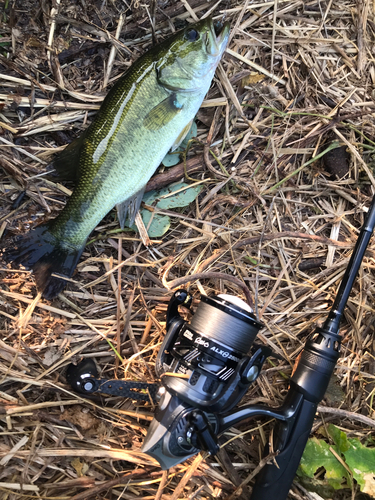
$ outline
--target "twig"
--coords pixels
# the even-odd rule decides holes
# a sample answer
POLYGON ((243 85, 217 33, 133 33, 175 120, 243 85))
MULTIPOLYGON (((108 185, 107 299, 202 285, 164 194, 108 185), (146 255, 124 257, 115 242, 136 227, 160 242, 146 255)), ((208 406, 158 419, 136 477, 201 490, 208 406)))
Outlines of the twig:
POLYGON ((317 411, 321 413, 326 413, 335 415, 342 418, 346 418, 358 421, 366 425, 371 427, 375 427, 375 420, 368 417, 359 413, 351 412, 341 409, 337 408, 333 408, 320 405, 317 407, 317 411))
MULTIPOLYGON (((110 53, 107 64, 107 69, 104 76, 103 83, 103 89, 107 87, 110 77, 113 66, 115 60, 117 49, 116 45, 113 44, 110 53)), ((121 13, 119 18, 115 36, 116 37, 114 38, 118 40, 125 20, 125 16, 121 13)))
POLYGON ((168 282, 166 280, 166 275, 167 271, 165 271, 163 278, 163 283, 167 288, 172 289, 176 288, 187 283, 201 279, 219 279, 228 281, 232 282, 242 289, 248 303, 253 310, 254 306, 254 302, 252 298, 249 290, 245 284, 239 279, 233 276, 224 273, 214 272, 206 272, 198 273, 181 278, 168 282))
POLYGON ((126 473, 121 476, 105 482, 104 483, 78 494, 70 498, 70 500, 85 500, 106 490, 109 490, 120 484, 126 484, 130 481, 135 479, 140 481, 143 477, 152 475, 156 468, 149 468, 147 469, 140 469, 135 471, 131 473, 126 473))
POLYGON ((204 459, 206 455, 202 453, 195 457, 195 458, 193 462, 189 467, 185 474, 178 484, 170 500, 178 500, 182 494, 185 487, 188 482, 193 475, 196 471, 199 466, 204 459))

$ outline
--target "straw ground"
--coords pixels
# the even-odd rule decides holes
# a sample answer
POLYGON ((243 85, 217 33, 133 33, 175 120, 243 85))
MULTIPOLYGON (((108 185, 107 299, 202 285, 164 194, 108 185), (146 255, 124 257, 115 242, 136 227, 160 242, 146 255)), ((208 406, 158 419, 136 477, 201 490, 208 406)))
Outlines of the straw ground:
MULTIPOLYGON (((153 382, 155 357, 165 334, 165 311, 174 288, 187 286, 197 306, 200 294, 231 293, 253 302, 256 314, 265 326, 258 338, 285 359, 271 359, 243 401, 279 405, 283 400, 294 363, 313 327, 323 321, 333 301, 375 187, 374 161, 375 9, 370 0, 289 1, 245 1, 162 0, 155 2, 94 0, 8 1, 2 5, 0 32, 0 235, 2 244, 9 237, 26 231, 34 224, 57 215, 73 188, 44 176, 50 159, 88 126, 107 90, 140 54, 185 23, 209 15, 232 22, 231 42, 197 118, 198 136, 189 149, 186 162, 154 175, 148 189, 160 188, 187 175, 205 185, 197 201, 186 208, 167 212, 172 221, 170 231, 146 247, 136 231, 120 231, 114 211, 94 231, 73 277, 64 292, 51 303, 39 297, 31 273, 2 264, 0 299, 0 494, 3 499, 24 498, 85 499, 90 498, 161 499, 246 498, 272 424, 263 420, 248 422, 220 437, 222 448, 218 456, 204 460, 200 456, 162 473, 153 460, 139 452, 154 408, 115 397, 84 399, 71 392, 63 376, 67 364, 93 357, 102 376, 153 382)), ((342 326, 343 350, 332 383, 319 409, 313 432, 330 421, 361 441, 371 437, 375 426, 373 403, 375 387, 374 328, 375 251, 371 244, 347 306, 342 326)), ((361 498, 357 488, 336 492, 334 498, 361 498)), ((295 485, 290 498, 312 498, 302 486, 295 485)))

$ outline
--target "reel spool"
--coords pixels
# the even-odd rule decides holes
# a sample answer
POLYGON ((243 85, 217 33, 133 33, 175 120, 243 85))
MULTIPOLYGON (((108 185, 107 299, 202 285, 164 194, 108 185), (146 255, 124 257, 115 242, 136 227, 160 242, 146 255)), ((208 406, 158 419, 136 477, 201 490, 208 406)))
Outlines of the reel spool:
POLYGON ((244 364, 248 361, 247 355, 259 330, 263 325, 255 319, 249 306, 239 298, 228 295, 221 295, 212 297, 202 296, 199 304, 190 324, 182 320, 173 302, 180 299, 181 290, 171 300, 173 311, 176 317, 167 319, 167 324, 174 325, 169 330, 158 354, 157 370, 164 387, 174 395, 200 409, 210 408, 211 411, 223 411, 224 407, 228 409, 234 404, 228 402, 237 399, 237 393, 249 384, 248 374, 238 377, 244 364), (233 386, 230 394, 227 393, 228 385, 233 386))

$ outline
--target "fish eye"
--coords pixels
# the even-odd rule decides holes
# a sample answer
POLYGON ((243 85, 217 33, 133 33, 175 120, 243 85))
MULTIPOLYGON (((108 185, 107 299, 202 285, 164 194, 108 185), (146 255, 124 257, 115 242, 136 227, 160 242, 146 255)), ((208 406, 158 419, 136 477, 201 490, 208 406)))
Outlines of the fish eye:
POLYGON ((185 37, 188 41, 192 42, 198 40, 199 38, 199 34, 195 29, 191 29, 186 32, 185 37))

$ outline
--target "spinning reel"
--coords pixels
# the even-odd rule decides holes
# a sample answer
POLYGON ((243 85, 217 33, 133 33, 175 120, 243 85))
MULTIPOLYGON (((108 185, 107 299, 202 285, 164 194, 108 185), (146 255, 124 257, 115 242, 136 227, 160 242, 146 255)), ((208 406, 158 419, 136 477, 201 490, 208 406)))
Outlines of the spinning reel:
POLYGON ((86 360, 76 366, 68 365, 67 380, 76 391, 82 394, 100 393, 128 397, 142 401, 150 401, 159 403, 141 450, 158 460, 163 469, 168 469, 203 450, 214 454, 218 452, 217 436, 237 422, 247 418, 255 412, 281 418, 268 408, 261 408, 255 405, 244 413, 243 410, 232 411, 256 379, 266 359, 273 352, 268 347, 254 343, 255 337, 263 325, 255 319, 249 306, 239 298, 231 295, 203 296, 190 323, 186 322, 179 314, 178 307, 182 305, 189 309, 193 299, 183 288, 174 294, 169 302, 166 321, 167 333, 156 360, 156 372, 161 381, 161 385, 117 380, 100 379, 93 360, 86 360))

